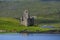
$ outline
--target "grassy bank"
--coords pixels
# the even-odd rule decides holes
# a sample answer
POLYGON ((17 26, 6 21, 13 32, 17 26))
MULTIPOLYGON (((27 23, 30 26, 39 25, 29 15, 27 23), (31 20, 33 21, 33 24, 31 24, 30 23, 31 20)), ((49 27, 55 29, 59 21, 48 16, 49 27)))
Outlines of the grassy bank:
POLYGON ((43 23, 40 23, 40 26, 35 25, 37 26, 28 26, 28 27, 21 25, 19 20, 12 18, 0 17, 0 30, 6 30, 6 32, 20 32, 25 30, 28 31, 34 32, 38 31, 43 32, 51 30, 50 28, 41 28, 42 25, 52 25, 57 27, 55 28, 59 28, 56 26, 59 26, 60 28, 60 23, 55 23, 51 24, 45 23, 41 24, 43 23))

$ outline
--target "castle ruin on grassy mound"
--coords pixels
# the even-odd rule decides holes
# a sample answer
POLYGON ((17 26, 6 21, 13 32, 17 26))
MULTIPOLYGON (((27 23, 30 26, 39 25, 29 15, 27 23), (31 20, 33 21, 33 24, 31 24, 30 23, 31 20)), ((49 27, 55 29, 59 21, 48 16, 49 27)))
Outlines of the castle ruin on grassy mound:
POLYGON ((34 24, 34 17, 30 16, 29 14, 30 14, 28 10, 25 10, 23 16, 21 18, 21 24, 27 26, 33 26, 34 24))

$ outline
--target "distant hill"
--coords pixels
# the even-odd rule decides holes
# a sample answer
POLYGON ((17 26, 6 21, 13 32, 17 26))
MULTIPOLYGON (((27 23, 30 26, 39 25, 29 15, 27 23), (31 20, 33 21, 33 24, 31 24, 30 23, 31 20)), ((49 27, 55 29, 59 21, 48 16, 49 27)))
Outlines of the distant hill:
POLYGON ((21 1, 0 1, 0 17, 20 17, 22 14, 24 10, 28 8, 30 11, 31 15, 37 16, 41 16, 46 17, 44 16, 50 17, 56 17, 56 15, 57 14, 57 16, 60 15, 56 13, 58 13, 60 12, 60 2, 51 1, 49 2, 44 2, 39 0, 35 1, 26 1, 28 0, 24 1, 25 0, 21 1), (55 16, 53 16, 53 15, 54 15, 55 16))
POLYGON ((60 1, 60 0, 0 0, 1 1, 60 1))
POLYGON ((60 0, 40 0, 43 1, 60 1, 60 0))

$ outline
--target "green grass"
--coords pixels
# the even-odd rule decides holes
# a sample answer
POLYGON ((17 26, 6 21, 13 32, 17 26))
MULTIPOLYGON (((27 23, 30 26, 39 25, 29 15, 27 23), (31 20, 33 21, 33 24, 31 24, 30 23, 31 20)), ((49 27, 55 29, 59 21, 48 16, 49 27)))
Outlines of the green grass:
POLYGON ((13 18, 0 18, 0 30, 5 30, 10 31, 14 30, 18 32, 22 30, 26 30, 25 29, 32 31, 36 31, 37 29, 40 30, 42 28, 31 26, 33 27, 27 27, 20 25, 20 24, 19 20, 17 20, 13 18))
POLYGON ((41 28, 41 27, 42 26, 45 25, 51 25, 56 27, 56 28, 60 27, 60 23, 51 23, 53 24, 41 23, 40 24, 39 23, 40 27, 39 26, 28 26, 28 27, 21 25, 19 20, 13 18, 5 17, 0 17, 0 30, 7 30, 7 32, 15 32, 13 31, 19 32, 25 30, 31 31, 34 32, 39 30, 40 31, 47 31, 52 29, 48 28, 41 28))

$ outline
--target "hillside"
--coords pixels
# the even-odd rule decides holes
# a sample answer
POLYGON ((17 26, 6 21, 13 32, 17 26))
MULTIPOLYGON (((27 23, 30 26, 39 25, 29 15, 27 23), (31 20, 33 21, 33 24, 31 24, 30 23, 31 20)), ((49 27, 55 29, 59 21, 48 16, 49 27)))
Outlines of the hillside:
POLYGON ((52 29, 48 28, 42 28, 42 26, 46 25, 51 26, 55 26, 53 27, 59 30, 60 28, 60 1, 51 1, 37 0, 23 0, 15 1, 17 0, 13 1, 14 0, 10 1, 4 0, 6 1, 2 0, 4 1, 0 1, 0 30, 7 30, 7 32, 19 32, 24 31, 35 32, 39 31, 40 32, 44 32, 52 29), (20 25, 20 20, 17 19, 20 19, 21 15, 22 17, 23 12, 25 9, 29 9, 30 15, 38 17, 35 19, 35 23, 37 23, 33 26, 25 27, 27 26, 20 25))
MULTIPOLYGON (((37 26, 33 25, 35 26, 28 26, 28 27, 21 25, 19 20, 13 18, 5 17, 0 17, 0 32, 1 34, 1 30, 5 30, 4 31, 9 33, 10 32, 27 32, 25 31, 30 32, 39 32, 44 33, 42 32, 46 33, 44 32, 49 32, 50 30, 55 29, 59 30, 60 28, 60 22, 52 23, 40 23, 40 25, 35 25, 37 26), (43 28, 41 27, 45 25, 50 25, 56 27, 51 29, 52 28, 43 28)), ((41 20, 42 22, 42 19, 41 20)))
POLYGON ((50 1, 50 2, 39 1, 39 0, 36 1, 27 1, 27 0, 26 1, 0 1, 0 15, 1 17, 20 17, 22 14, 24 10, 28 8, 30 10, 31 15, 34 15, 34 16, 39 16, 39 17, 56 17, 57 18, 58 15, 60 15, 59 11, 60 12, 60 2, 56 2, 56 1, 50 1), (54 15, 54 16, 53 16, 54 15), (57 15, 57 16, 56 16, 57 15))
POLYGON ((12 18, 0 17, 0 32, 1 34, 1 30, 5 30, 7 32, 20 32, 26 30, 27 31, 28 30, 34 32, 36 32, 36 30, 42 31, 46 31, 51 30, 46 28, 44 29, 43 29, 39 27, 35 26, 31 26, 30 28, 30 26, 28 27, 21 25, 19 20, 12 18))

